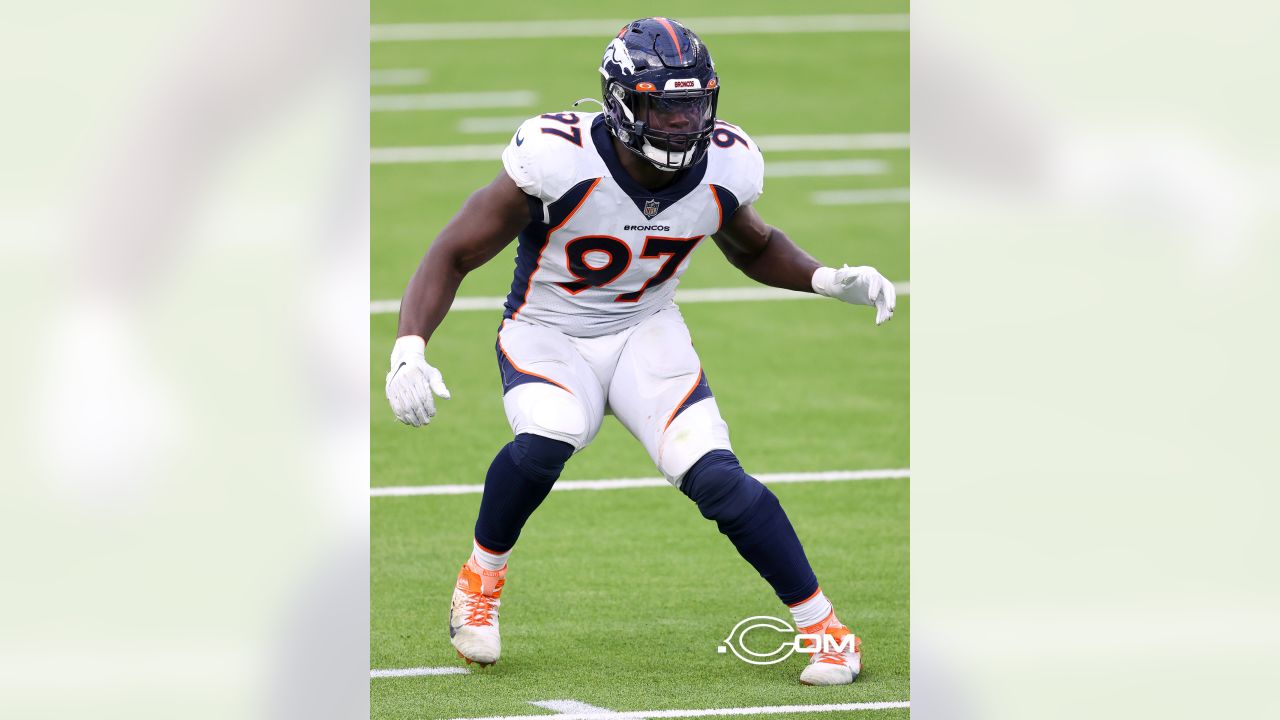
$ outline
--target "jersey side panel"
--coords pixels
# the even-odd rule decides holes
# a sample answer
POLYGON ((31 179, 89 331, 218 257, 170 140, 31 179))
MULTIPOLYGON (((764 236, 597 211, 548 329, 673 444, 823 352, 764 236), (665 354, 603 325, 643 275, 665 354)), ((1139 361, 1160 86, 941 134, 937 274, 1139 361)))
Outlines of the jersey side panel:
POLYGON ((560 198, 546 207, 547 222, 533 221, 520 233, 517 250, 516 267, 511 288, 504 305, 504 319, 511 319, 517 316, 527 305, 537 275, 553 237, 582 207, 600 181, 600 178, 588 178, 581 181, 571 188, 560 198))

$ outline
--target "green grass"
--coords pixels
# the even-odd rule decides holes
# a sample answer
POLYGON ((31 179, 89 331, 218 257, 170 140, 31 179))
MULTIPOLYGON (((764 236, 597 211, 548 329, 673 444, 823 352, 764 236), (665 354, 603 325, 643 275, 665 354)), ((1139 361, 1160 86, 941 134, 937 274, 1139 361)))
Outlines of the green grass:
MULTIPOLYGON (((749 665, 715 651, 737 621, 758 614, 787 615, 770 590, 687 498, 671 488, 552 493, 529 522, 513 557, 502 609, 504 656, 494 667, 463 676, 375 680, 374 705, 378 718, 529 713, 528 700, 571 698, 612 709, 649 709, 870 701, 907 698, 908 484, 900 480, 776 486, 825 589, 864 640, 867 670, 853 686, 816 689, 799 686, 800 657, 766 668, 749 665)), ((454 574, 464 558, 479 495, 374 500, 373 660, 374 667, 433 666, 457 663, 444 626, 454 574)))
MULTIPOLYGON (((758 613, 789 617, 770 590, 687 498, 670 488, 554 493, 531 519, 514 554, 503 607, 504 657, 495 667, 468 675, 371 680, 371 715, 382 719, 547 714, 530 700, 573 699, 616 710, 881 701, 908 699, 908 481, 888 480, 774 486, 842 619, 864 638, 865 674, 849 688, 804 688, 796 682, 802 659, 756 668, 715 651, 736 621, 758 613)), ((871 310, 826 300, 685 305, 682 309, 739 455, 750 473, 908 467, 910 299, 902 298, 893 322, 876 329, 871 310)), ((704 37, 714 54, 724 87, 720 115, 754 135, 908 131, 906 33, 829 34, 704 37)), ((503 413, 493 347, 500 311, 454 313, 444 321, 427 353, 454 392, 428 429, 396 424, 383 398, 382 379, 396 324, 395 315, 371 315, 371 469, 374 486, 480 483, 495 451, 511 438, 503 413)), ((463 116, 517 117, 559 110, 600 90, 595 70, 605 39, 573 39, 375 43, 370 50, 373 68, 428 68, 431 79, 419 87, 374 88, 375 94, 533 89, 540 103, 530 108, 373 114, 372 146, 503 144, 510 134, 463 135, 455 129, 463 116)), ((444 627, 453 579, 467 553, 480 495, 372 498, 371 663, 377 669, 457 664, 444 627)), ((888 161, 888 174, 859 177, 769 179, 757 209, 826 264, 871 264, 896 280, 910 279, 907 205, 821 207, 808 202, 814 190, 908 186, 908 152, 769 153, 765 161, 860 158, 888 161)), ((469 193, 502 170, 497 162, 372 166, 372 299, 396 298, 436 233, 469 193)), ((623 16, 635 11, 553 3, 432 4, 378 0, 371 6, 374 23, 623 16)), ((645 452, 614 420, 608 418, 597 440, 566 467, 565 479, 657 475, 645 452)), ((906 4, 887 0, 808 2, 780 7, 762 0, 648 7, 646 12, 684 16, 906 12, 906 4)), ((751 284, 706 242, 681 280, 682 287, 725 287, 751 284)), ((462 296, 505 296, 513 269, 514 245, 464 281, 462 296)), ((909 717, 907 709, 856 714, 881 720, 909 717)))

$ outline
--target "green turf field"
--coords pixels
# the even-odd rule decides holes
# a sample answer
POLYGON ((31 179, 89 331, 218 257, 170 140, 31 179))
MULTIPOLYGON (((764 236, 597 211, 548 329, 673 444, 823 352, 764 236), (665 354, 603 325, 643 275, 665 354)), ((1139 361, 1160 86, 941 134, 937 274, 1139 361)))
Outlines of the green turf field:
MULTIPOLYGON (((801 657, 768 667, 750 666, 715 650, 736 622, 751 615, 790 616, 765 584, 686 497, 669 487, 552 493, 527 526, 513 557, 502 609, 503 657, 496 666, 462 675, 371 679, 371 711, 374 718, 441 718, 510 715, 553 716, 530 701, 574 700, 617 711, 832 704, 908 700, 908 480, 781 484, 774 486, 842 619, 863 637, 864 673, 852 687, 810 688, 798 685, 801 657)), ((872 309, 825 301, 687 303, 682 309, 743 465, 751 473, 907 468, 910 299, 902 296, 893 322, 876 329, 872 309)), ((715 35, 695 26, 712 52, 723 84, 719 116, 759 136, 900 133, 908 131, 908 35, 904 32, 715 35)), ((567 109, 572 100, 599 94, 597 67, 607 37, 378 42, 371 45, 372 68, 426 70, 430 75, 410 85, 375 85, 375 95, 531 90, 537 101, 522 107, 373 113, 372 146, 505 145, 515 126, 486 133, 460 132, 463 118, 516 118, 567 109)), ((395 330, 395 314, 371 314, 371 466, 374 486, 480 483, 495 451, 511 438, 502 409, 493 345, 501 310, 451 313, 427 351, 454 394, 427 429, 398 425, 383 398, 382 378, 395 330)), ((480 495, 372 497, 371 664, 376 669, 457 666, 445 625, 453 580, 467 553, 480 495)), ((871 175, 769 178, 757 209, 826 264, 871 264, 897 281, 909 280, 907 204, 814 205, 814 191, 908 187, 906 149, 770 153, 765 163, 851 159, 885 161, 885 171, 871 175)), ((502 170, 497 161, 372 165, 372 300, 396 299, 434 235, 470 191, 502 170)), ((693 17, 907 12, 901 2, 705 2, 689 13, 670 3, 620 11, 567 2, 452 4, 373 0, 373 23, 609 18, 629 19, 638 12, 693 17)), ((608 418, 596 442, 569 462, 564 480, 656 476, 640 444, 608 418)), ((745 287, 752 284, 704 242, 681 281, 681 288, 745 287)), ((462 297, 506 295, 513 267, 515 245, 463 282, 462 297)), ((907 717, 901 709, 770 715, 766 717, 907 717)))

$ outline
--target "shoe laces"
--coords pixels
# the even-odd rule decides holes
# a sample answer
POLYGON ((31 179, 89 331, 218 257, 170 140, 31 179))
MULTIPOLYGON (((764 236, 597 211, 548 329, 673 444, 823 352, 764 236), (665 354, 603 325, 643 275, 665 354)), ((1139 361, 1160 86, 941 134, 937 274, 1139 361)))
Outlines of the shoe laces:
POLYGON ((496 616, 500 595, 505 582, 505 567, 500 571, 489 571, 476 567, 469 561, 460 572, 457 588, 465 594, 466 624, 473 626, 491 626, 496 616))
POLYGON ((497 598, 487 596, 482 593, 468 593, 466 624, 474 626, 491 626, 498 602, 497 598))
POLYGON ((846 665, 848 662, 847 654, 839 651, 820 651, 814 655, 813 662, 826 662, 830 664, 837 664, 846 665))

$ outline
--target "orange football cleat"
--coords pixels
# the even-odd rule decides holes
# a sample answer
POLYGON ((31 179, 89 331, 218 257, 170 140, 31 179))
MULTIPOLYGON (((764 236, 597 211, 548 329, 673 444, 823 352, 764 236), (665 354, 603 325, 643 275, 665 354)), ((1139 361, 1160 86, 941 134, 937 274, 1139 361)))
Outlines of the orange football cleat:
MULTIPOLYGON (((826 643, 812 655, 808 665, 801 673, 800 682, 806 685, 833 685, 850 684, 857 678, 861 670, 860 639, 838 620, 833 610, 828 616, 818 623, 801 629, 801 634, 826 635, 826 643)), ((812 648, 812 641, 805 642, 812 648)))
POLYGON ((492 571, 481 568, 470 559, 461 568, 454 591, 450 613, 449 629, 451 641, 457 652, 468 664, 475 663, 485 667, 494 663, 499 659, 501 649, 498 616, 501 595, 507 569, 505 565, 499 570, 492 571))

